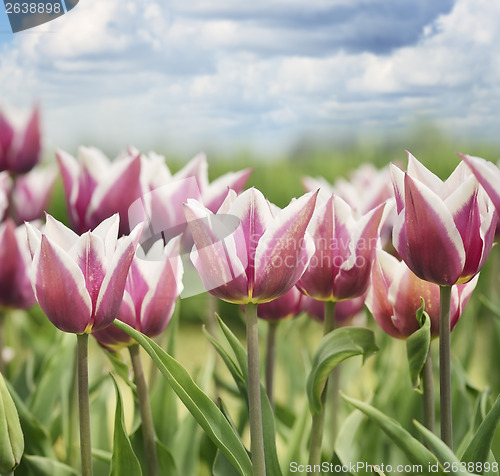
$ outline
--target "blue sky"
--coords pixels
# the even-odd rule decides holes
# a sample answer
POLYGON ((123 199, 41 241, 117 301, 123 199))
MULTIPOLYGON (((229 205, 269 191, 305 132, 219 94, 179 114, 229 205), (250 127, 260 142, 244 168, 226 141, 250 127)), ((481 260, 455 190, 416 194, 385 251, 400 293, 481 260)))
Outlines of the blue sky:
POLYGON ((104 1, 82 0, 75 9, 52 22, 16 35, 5 33, 8 28, 5 12, 0 13, 0 107, 16 112, 27 108, 35 101, 41 103, 48 147, 64 147, 72 153, 80 142, 118 150, 131 143, 142 149, 171 149, 190 155, 203 148, 233 149, 244 146, 259 151, 283 151, 304 132, 326 137, 362 134, 397 134, 420 118, 432 119, 450 134, 494 140, 498 135, 500 96, 500 3, 489 0, 308 0, 256 0, 252 2, 235 0, 108 0, 104 1))

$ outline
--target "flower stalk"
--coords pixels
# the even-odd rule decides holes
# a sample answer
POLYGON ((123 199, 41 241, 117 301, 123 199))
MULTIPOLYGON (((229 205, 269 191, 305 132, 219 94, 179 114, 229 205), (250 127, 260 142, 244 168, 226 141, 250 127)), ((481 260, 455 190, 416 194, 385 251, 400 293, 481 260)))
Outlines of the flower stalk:
POLYGON ((435 418, 434 395, 434 389, 433 374, 431 350, 430 347, 421 375, 423 390, 423 418, 425 427, 434 433, 435 431, 435 418))
POLYGON ((92 466, 91 447, 90 414, 89 393, 88 370, 88 334, 77 334, 77 362, 78 384, 79 410, 80 436, 81 462, 82 476, 92 476, 93 472, 92 466))
POLYGON ((453 447, 452 426, 451 378, 450 340, 450 318, 451 286, 440 286, 440 310, 439 333, 439 351, 440 361, 439 365, 440 375, 440 407, 441 437, 442 441, 451 448, 453 447))
POLYGON ((266 476, 263 436, 262 414, 260 392, 259 355, 258 329, 257 308, 257 304, 249 303, 245 305, 246 311, 247 344, 248 362, 248 385, 249 413, 251 444, 251 454, 254 471, 254 476, 266 476))
POLYGON ((140 348, 138 344, 129 345, 129 351, 133 368, 141 417, 143 438, 146 460, 147 472, 148 476, 159 476, 158 457, 157 459, 155 430, 153 422, 148 390, 140 354, 140 348))
MULTIPOLYGON (((323 391, 321 397, 321 405, 322 409, 320 413, 313 415, 310 444, 309 464, 313 467, 321 464, 321 456, 323 436, 325 417, 325 407, 328 385, 328 380, 323 391)), ((325 301, 325 308, 323 334, 325 335, 334 330, 335 306, 335 302, 331 301, 325 301)))

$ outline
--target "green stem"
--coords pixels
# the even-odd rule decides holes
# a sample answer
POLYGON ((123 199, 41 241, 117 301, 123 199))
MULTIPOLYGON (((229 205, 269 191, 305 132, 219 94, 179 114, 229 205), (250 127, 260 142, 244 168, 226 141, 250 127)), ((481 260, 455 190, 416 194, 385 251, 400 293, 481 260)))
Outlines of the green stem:
POLYGON ((82 472, 82 476, 92 476, 93 472, 92 466, 91 447, 90 414, 89 393, 88 370, 88 334, 77 334, 77 361, 79 408, 80 436, 81 462, 82 472))
POLYGON ((270 403, 274 407, 273 391, 274 385, 274 375, 276 352, 276 333, 279 321, 268 321, 268 326, 265 371, 266 390, 270 403))
POLYGON ((262 414, 260 392, 259 352, 257 306, 256 304, 248 303, 246 307, 247 348, 248 358, 248 388, 251 449, 254 476, 266 476, 263 436, 262 414))
POLYGON ((6 369, 4 358, 3 359, 4 344, 5 318, 6 320, 5 314, 3 310, 0 310, 0 373, 2 373, 2 375, 5 375, 6 369))
POLYGON ((423 414, 424 424, 431 432, 435 433, 435 415, 434 392, 433 372, 431 350, 430 347, 422 372, 423 396, 423 414))
POLYGON ((441 437, 442 441, 451 448, 453 447, 452 424, 451 382, 450 336, 450 318, 451 286, 440 286, 440 309, 439 332, 439 351, 440 361, 439 365, 440 373, 440 407, 441 437))
POLYGON ((149 398, 148 389, 144 373, 140 352, 140 348, 138 344, 134 344, 129 347, 129 351, 133 368, 137 392, 139 407, 141 416, 143 439, 146 458, 147 474, 150 476, 159 476, 158 458, 157 457, 155 432, 149 398))
MULTIPOLYGON (((320 413, 313 415, 310 443, 309 464, 313 469, 315 465, 321 465, 321 459, 323 435, 325 416, 325 407, 328 384, 328 380, 321 395, 321 407, 322 409, 320 413)), ((323 333, 325 335, 334 330, 335 324, 334 318, 335 316, 335 302, 327 302, 324 303, 324 322, 323 333)), ((312 471, 307 474, 314 474, 312 471)))

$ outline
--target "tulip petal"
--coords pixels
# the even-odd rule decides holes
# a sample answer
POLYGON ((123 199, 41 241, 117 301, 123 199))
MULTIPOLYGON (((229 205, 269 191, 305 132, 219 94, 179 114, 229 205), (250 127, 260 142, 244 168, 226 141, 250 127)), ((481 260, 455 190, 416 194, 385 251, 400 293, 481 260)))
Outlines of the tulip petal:
POLYGON ((47 213, 46 217, 45 234, 50 238, 51 242, 55 243, 66 251, 69 251, 77 242, 80 238, 77 234, 60 222, 53 217, 47 213))
POLYGON ((472 174, 466 181, 459 185, 457 189, 444 201, 446 205, 452 214, 457 228, 460 233, 466 254, 466 259, 464 268, 461 274, 461 280, 467 281, 477 273, 483 255, 484 243, 480 233, 481 225, 481 216, 477 199, 478 195, 477 182, 472 174))
POLYGON ((246 271, 248 282, 248 290, 251 295, 255 280, 255 271, 256 249, 261 238, 266 230, 273 222, 272 212, 268 202, 260 191, 252 187, 236 198, 227 214, 233 215, 241 220, 242 233, 245 239, 244 243, 246 245, 248 264, 246 271))
POLYGON ((405 208, 399 215, 395 223, 393 241, 395 248, 413 272, 422 279, 444 285, 451 285, 456 283, 460 276, 465 262, 465 252, 461 237, 456 227, 450 212, 442 200, 426 186, 414 180, 406 173, 405 178, 405 208))
POLYGON ((24 132, 21 142, 21 146, 13 158, 10 169, 20 174, 28 172, 36 165, 40 158, 41 142, 39 123, 39 111, 38 107, 35 107, 24 132))
POLYGON ((272 300, 282 295, 295 285, 304 272, 314 252, 314 243, 311 237, 304 234, 313 214, 318 193, 310 192, 291 203, 277 215, 261 236, 256 249, 255 258, 255 286, 252 293, 252 299, 256 302, 263 302, 272 300))
POLYGON ((498 213, 500 213, 500 169, 493 163, 485 160, 481 158, 468 155, 458 154, 465 161, 472 171, 493 202, 496 208, 498 213))
POLYGON ((90 229, 95 227, 101 222, 116 212, 120 213, 120 234, 129 233, 128 214, 128 210, 131 204, 141 195, 140 179, 140 171, 141 163, 140 156, 115 161, 106 175, 99 182, 93 194, 88 207, 86 215, 87 224, 90 229))
POLYGON ((407 169, 408 175, 417 180, 425 185, 431 190, 438 194, 443 190, 443 181, 433 173, 415 158, 411 153, 407 151, 408 161, 408 165, 407 169))
POLYGON ((351 299, 359 296, 366 292, 370 278, 370 272, 375 250, 378 240, 378 230, 384 211, 385 204, 382 204, 377 207, 362 217, 358 222, 355 230, 352 232, 349 244, 350 254, 348 259, 343 261, 338 272, 334 278, 333 289, 333 297, 337 300, 342 300, 351 299))
POLYGON ((396 258, 382 250, 376 250, 376 258, 371 273, 371 284, 368 290, 365 302, 367 307, 381 328, 389 335, 396 338, 403 338, 393 321, 394 315, 393 307, 388 297, 388 292, 390 285, 399 269, 399 263, 396 258))
POLYGON ((99 292, 96 303, 93 329, 97 330, 108 326, 115 318, 121 303, 125 286, 127 275, 143 228, 142 224, 133 229, 129 236, 124 236, 118 240, 116 249, 110 261, 99 292))
POLYGON ((404 208, 405 198, 404 180, 405 174, 400 168, 395 165, 391 163, 390 166, 390 173, 393 185, 394 191, 394 196, 396 201, 396 205, 397 213, 401 213, 402 209, 404 208))
POLYGON ((219 209, 227 194, 228 189, 231 189, 238 193, 242 190, 249 177, 252 172, 252 169, 245 169, 238 172, 229 172, 219 177, 206 186, 208 187, 203 190, 203 201, 206 207, 215 213, 219 209))
POLYGON ((241 225, 229 236, 217 238, 223 225, 223 217, 217 217, 197 202, 189 199, 185 209, 186 218, 196 246, 191 253, 190 257, 201 278, 206 290, 223 300, 244 303, 248 302, 248 282, 246 273, 247 255, 245 241, 241 225))
POLYGON ((52 323, 62 331, 80 334, 86 331, 92 315, 92 304, 91 299, 87 291, 83 274, 79 267, 61 247, 49 240, 46 236, 42 236, 40 248, 35 254, 32 268, 33 274, 32 281, 36 297, 41 307, 52 323))
POLYGON ((202 193, 208 188, 208 165, 207 161, 206 154, 202 152, 200 152, 192 159, 180 170, 173 176, 173 180, 183 180, 190 177, 194 177, 196 180, 199 188, 202 193))

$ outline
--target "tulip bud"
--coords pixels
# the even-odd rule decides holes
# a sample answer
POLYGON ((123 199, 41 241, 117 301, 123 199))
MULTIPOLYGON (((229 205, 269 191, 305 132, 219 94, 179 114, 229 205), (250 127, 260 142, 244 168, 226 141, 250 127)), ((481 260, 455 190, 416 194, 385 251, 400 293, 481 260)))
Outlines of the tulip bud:
POLYGON ((17 467, 24 452, 24 441, 17 411, 14 403, 9 393, 2 375, 0 373, 0 474, 9 474, 17 467))

